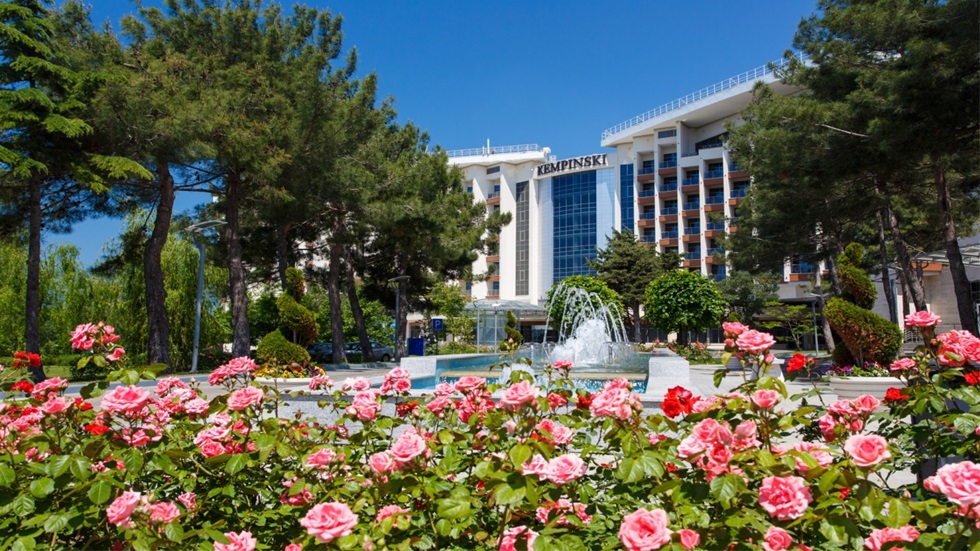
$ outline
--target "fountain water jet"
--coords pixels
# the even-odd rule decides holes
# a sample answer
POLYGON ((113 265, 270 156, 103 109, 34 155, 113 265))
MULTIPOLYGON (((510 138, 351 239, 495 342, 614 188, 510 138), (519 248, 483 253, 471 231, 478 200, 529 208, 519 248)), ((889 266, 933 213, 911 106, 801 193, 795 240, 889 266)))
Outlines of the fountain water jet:
POLYGON ((551 349, 544 345, 543 350, 547 351, 546 361, 553 363, 559 360, 571 360, 575 365, 608 366, 619 362, 633 351, 627 338, 620 309, 614 304, 605 304, 597 294, 578 287, 568 286, 561 282, 553 291, 548 306, 548 320, 549 326, 553 315, 553 309, 559 298, 563 299, 563 310, 558 320, 558 342, 551 349))

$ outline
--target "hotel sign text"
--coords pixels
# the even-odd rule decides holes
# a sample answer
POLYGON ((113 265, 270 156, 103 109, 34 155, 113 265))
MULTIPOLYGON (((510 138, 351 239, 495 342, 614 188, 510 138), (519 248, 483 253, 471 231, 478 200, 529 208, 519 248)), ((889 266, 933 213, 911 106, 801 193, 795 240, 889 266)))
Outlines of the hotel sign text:
POLYGON ((584 156, 542 164, 537 166, 537 178, 545 175, 579 169, 595 168, 608 166, 607 154, 597 154, 584 156))

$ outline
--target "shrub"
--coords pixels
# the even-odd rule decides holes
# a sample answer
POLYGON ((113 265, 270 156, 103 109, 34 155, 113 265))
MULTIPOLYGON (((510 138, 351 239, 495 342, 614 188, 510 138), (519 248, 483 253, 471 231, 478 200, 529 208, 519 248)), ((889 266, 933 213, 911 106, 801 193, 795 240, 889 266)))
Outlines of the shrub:
POLYGON ((860 244, 852 243, 846 247, 845 252, 839 255, 837 274, 843 288, 842 298, 865 309, 871 309, 877 298, 877 291, 872 281, 861 268, 860 264, 864 256, 864 249, 860 244))
POLYGON ((724 314, 725 304, 715 283, 699 274, 685 270, 674 270, 651 282, 646 291, 644 306, 646 319, 654 326, 667 332, 677 332, 678 338, 682 343, 686 341, 689 332, 702 330, 717 325, 724 314))
MULTIPOLYGON (((896 325, 870 311, 848 302, 838 297, 834 297, 827 302, 824 313, 831 325, 840 336, 852 357, 859 364, 870 361, 886 364, 891 363, 900 351, 904 336, 896 325)), ((852 363, 841 357, 840 364, 852 363)))
POLYGON ((264 337, 257 346, 256 353, 257 360, 262 364, 269 364, 273 366, 287 366, 294 363, 305 365, 309 363, 310 357, 306 350, 301 346, 290 342, 285 338, 279 330, 274 330, 264 337))

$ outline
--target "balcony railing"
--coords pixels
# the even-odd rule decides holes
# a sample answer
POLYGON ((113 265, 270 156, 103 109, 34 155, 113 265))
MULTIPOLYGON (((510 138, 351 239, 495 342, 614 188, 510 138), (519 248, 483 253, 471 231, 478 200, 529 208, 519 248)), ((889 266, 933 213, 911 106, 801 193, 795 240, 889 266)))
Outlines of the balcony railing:
POLYGON ((673 230, 671 231, 665 231, 661 233, 661 238, 664 239, 677 239, 678 237, 678 232, 677 230, 673 230))
POLYGON ((723 177, 724 173, 723 169, 719 168, 720 169, 716 169, 707 171, 704 175, 705 178, 719 178, 723 177))
POLYGON ((656 238, 655 234, 647 234, 640 237, 640 241, 646 243, 652 243, 656 242, 656 238))
POLYGON ((720 255, 724 255, 725 254, 725 250, 723 248, 719 247, 715 247, 707 249, 707 252, 708 256, 720 255))
POLYGON ((694 226, 692 227, 685 227, 684 232, 685 235, 695 235, 700 233, 700 226, 694 226))
POLYGON ((698 210, 700 207, 700 201, 695 201, 693 202, 687 202, 683 203, 683 210, 687 211, 694 210, 698 210))
POLYGON ((537 152, 542 151, 542 147, 537 144, 522 144, 524 145, 497 146, 450 150, 446 151, 447 156, 451 158, 455 157, 502 154, 511 153, 518 153, 537 152))
POLYGON ((726 274, 726 270, 724 267, 720 267, 717 272, 714 273, 709 276, 711 279, 717 282, 726 279, 727 275, 726 274))
POLYGON ((739 172, 745 170, 737 163, 730 163, 729 166, 729 172, 739 172))
POLYGON ((683 178, 682 183, 683 186, 699 185, 700 181, 699 176, 691 176, 689 177, 683 178))
POLYGON ((639 219, 642 220, 655 220, 657 216, 656 212, 644 212, 639 214, 639 219))
POLYGON ((748 190, 747 186, 741 188, 736 188, 732 190, 731 195, 732 198, 745 198, 748 190))
POLYGON ((644 189, 639 192, 638 197, 638 198, 642 198, 651 197, 655 196, 655 189, 650 188, 652 189, 644 189))
POLYGON ((494 192, 487 195, 487 200, 488 200, 500 197, 500 192, 494 192))
POLYGON ((714 196, 709 196, 705 198, 705 204, 722 204, 724 201, 724 197, 720 195, 714 196))
POLYGON ((701 256, 700 250, 694 250, 696 251, 686 252, 684 258, 687 260, 698 260, 702 257, 701 256))
POLYGON ((718 230, 724 230, 725 226, 724 222, 708 222, 705 228, 709 231, 718 230))
POLYGON ((660 191, 663 193, 671 192, 675 192, 677 190, 678 186, 676 182, 675 183, 669 184, 664 184, 660 186, 660 191))
POLYGON ((677 166, 677 161, 675 160, 665 160, 660 163, 660 168, 672 168, 677 166))
MULTIPOLYGON (((742 84, 762 79, 773 74, 774 70, 784 68, 789 62, 785 59, 780 59, 769 64, 753 69, 677 99, 646 112, 605 130, 602 134, 601 140, 605 140, 613 135, 649 120, 690 104, 728 90, 742 84)), ((803 53, 798 53, 797 59, 804 62, 808 59, 803 53)))
POLYGON ((650 166, 648 167, 644 167, 639 170, 638 175, 654 174, 655 172, 655 168, 654 166, 650 166))
POLYGON ((662 215, 670 215, 678 213, 678 209, 677 205, 671 205, 673 206, 668 206, 661 208, 660 213, 662 215))

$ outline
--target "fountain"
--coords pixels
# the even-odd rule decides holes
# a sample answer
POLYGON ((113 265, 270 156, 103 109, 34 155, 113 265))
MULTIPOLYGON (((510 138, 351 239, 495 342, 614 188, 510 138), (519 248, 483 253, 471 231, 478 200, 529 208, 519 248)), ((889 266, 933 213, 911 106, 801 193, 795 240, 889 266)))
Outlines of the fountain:
POLYGON ((622 313, 616 305, 604 303, 598 295, 578 287, 571 287, 561 283, 552 291, 552 299, 549 303, 548 318, 549 326, 551 320, 555 303, 563 304, 563 310, 558 320, 558 342, 549 350, 546 360, 551 363, 560 360, 570 360, 577 366, 610 366, 620 362, 633 351, 626 337, 626 332, 622 320, 622 313))

